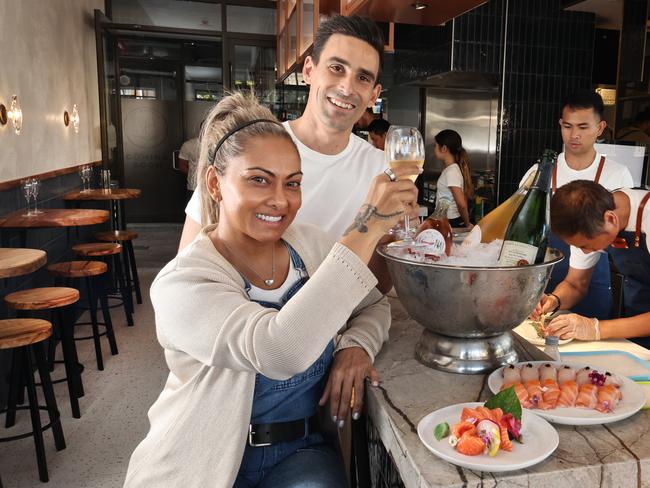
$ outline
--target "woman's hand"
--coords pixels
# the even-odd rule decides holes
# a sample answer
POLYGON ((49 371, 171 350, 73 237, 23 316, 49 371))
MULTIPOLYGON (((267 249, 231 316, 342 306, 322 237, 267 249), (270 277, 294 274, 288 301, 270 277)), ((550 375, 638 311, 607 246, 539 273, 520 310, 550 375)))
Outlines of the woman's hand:
POLYGON ((357 419, 361 412, 365 390, 365 380, 367 376, 374 387, 378 385, 378 374, 373 366, 367 353, 361 347, 350 347, 337 352, 322 396, 318 404, 322 406, 329 400, 331 412, 333 416, 333 420, 339 427, 343 427, 351 406, 353 419, 357 419))
POLYGON ((421 170, 416 164, 401 166, 392 170, 395 176, 395 181, 391 180, 387 173, 382 173, 373 179, 364 203, 355 218, 344 234, 345 236, 354 232, 375 234, 380 236, 388 232, 403 217, 405 212, 412 211, 417 201, 417 189, 412 181, 407 177, 420 174, 421 170))
POLYGON ((561 339, 566 339, 573 338, 586 341, 596 341, 600 339, 599 319, 586 317, 573 313, 560 315, 551 321, 549 325, 544 328, 544 336, 557 336, 561 339))

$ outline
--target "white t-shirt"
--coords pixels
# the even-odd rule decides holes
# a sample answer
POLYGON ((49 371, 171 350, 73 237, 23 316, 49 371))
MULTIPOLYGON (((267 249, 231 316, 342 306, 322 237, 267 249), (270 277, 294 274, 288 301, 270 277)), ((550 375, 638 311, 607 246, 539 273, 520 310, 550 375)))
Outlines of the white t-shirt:
MULTIPOLYGON (((569 167, 566 161, 564 152, 559 154, 557 162, 557 186, 558 188, 572 181, 579 180, 585 180, 594 181, 596 176, 602 154, 597 152, 591 165, 584 169, 580 170, 576 170, 569 167)), ((628 168, 607 157, 601 175, 599 182, 603 187, 610 191, 620 188, 628 188, 634 186, 632 177, 628 168)), ((598 261, 600 257, 600 252, 586 254, 578 248, 571 246, 569 262, 570 267, 577 269, 588 269, 593 267, 598 261)), ((536 164, 529 169, 520 182, 520 187, 532 172, 536 170, 538 165, 536 164)))
POLYGON ((183 143, 179 152, 179 157, 188 161, 187 189, 193 192, 197 184, 196 179, 196 174, 200 149, 199 144, 199 138, 193 138, 183 143))
MULTIPOLYGON (((329 234, 333 239, 339 239, 352 223, 364 201, 372 179, 386 168, 383 152, 355 135, 350 134, 348 144, 344 150, 335 155, 327 155, 316 152, 300 142, 291 129, 287 120, 283 125, 290 135, 298 148, 301 159, 303 175, 302 184, 302 205, 296 217, 296 221, 314 224, 329 234)), ((197 222, 201 223, 199 191, 195 191, 185 210, 186 214, 197 222)))
POLYGON ((460 217, 459 210, 452 193, 449 187, 457 187, 464 191, 464 182, 462 172, 458 164, 452 164, 444 168, 436 184, 436 199, 447 198, 450 202, 447 212, 447 218, 452 219, 460 217))

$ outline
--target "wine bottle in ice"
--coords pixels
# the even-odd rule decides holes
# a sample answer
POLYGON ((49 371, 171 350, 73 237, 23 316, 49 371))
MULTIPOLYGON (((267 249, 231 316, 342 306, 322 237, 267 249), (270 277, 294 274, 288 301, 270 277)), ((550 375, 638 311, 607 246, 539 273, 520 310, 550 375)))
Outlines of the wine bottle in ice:
POLYGON ((508 226, 512 218, 527 194, 538 172, 534 170, 519 189, 500 205, 483 217, 472 229, 463 242, 463 245, 473 245, 481 243, 489 243, 497 239, 503 239, 508 226))
POLYGON ((423 247, 419 251, 432 256, 441 256, 445 253, 448 257, 451 253, 453 236, 451 227, 447 218, 447 211, 450 205, 450 199, 441 198, 436 201, 436 206, 433 213, 420 225, 417 231, 416 242, 423 247))
POLYGON ((519 266, 543 262, 546 252, 549 229, 548 209, 549 205, 551 180, 553 169, 557 159, 557 153, 551 150, 545 150, 538 168, 538 172, 535 180, 524 200, 508 225, 499 257, 499 265, 504 266, 519 266))

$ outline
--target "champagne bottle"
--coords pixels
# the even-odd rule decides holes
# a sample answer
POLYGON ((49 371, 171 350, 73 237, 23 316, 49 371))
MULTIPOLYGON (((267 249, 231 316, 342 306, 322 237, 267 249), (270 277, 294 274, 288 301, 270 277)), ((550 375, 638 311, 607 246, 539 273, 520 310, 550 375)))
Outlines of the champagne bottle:
POLYGON ((545 150, 543 154, 536 178, 526 197, 508 225, 499 257, 499 265, 504 266, 517 266, 542 262, 545 256, 550 226, 548 218, 551 179, 552 173, 558 154, 551 150, 545 150))
POLYGON ((447 218, 447 211, 450 205, 450 200, 441 197, 437 202, 434 211, 420 226, 417 232, 416 241, 420 246, 419 251, 431 256, 441 256, 445 253, 448 257, 451 253, 453 236, 451 227, 447 218))
POLYGON ((463 245, 474 245, 480 243, 488 243, 498 239, 503 239, 507 228, 512 218, 527 194, 538 172, 533 170, 522 186, 512 195, 500 205, 483 217, 472 229, 463 242, 463 245))

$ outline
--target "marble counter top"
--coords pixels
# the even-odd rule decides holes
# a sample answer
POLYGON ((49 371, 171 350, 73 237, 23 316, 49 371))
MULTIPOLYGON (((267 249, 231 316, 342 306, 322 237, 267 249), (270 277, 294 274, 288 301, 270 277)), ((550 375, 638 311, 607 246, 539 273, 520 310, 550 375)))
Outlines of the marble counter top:
MULTIPOLYGON (((482 473, 454 466, 434 456, 420 441, 416 431, 417 424, 427 414, 439 408, 462 402, 483 401, 491 396, 487 384, 487 375, 461 375, 442 372, 422 366, 414 357, 414 347, 423 328, 410 319, 398 300, 392 297, 393 318, 390 339, 376 359, 375 366, 382 377, 379 388, 368 388, 367 404, 368 413, 387 451, 396 465, 406 488, 497 486, 506 488, 523 486, 541 488, 635 487, 650 486, 650 412, 643 411, 626 420, 604 426, 577 427, 556 425, 560 438, 558 449, 545 461, 528 469, 505 473, 482 473)), ((537 349, 524 341, 516 347, 521 360, 543 359, 537 349)))

